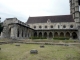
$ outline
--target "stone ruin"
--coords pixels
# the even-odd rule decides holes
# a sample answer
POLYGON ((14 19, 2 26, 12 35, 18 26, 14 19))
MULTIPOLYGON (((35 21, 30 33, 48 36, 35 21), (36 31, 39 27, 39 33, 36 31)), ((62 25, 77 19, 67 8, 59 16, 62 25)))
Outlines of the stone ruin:
POLYGON ((30 52, 30 54, 38 54, 38 50, 34 49, 33 48, 30 52))

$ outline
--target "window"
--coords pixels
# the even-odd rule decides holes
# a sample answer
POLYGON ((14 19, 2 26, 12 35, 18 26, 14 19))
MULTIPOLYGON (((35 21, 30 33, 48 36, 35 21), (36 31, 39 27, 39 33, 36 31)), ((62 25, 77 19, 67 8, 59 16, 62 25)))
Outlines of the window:
POLYGON ((39 28, 42 28, 40 25, 39 28))
POLYGON ((47 26, 44 27, 47 28, 47 26))
POLYGON ((52 24, 51 27, 52 28, 53 28, 52 24))
POLYGON ((73 25, 70 25, 70 28, 73 28, 73 25))
POLYGON ((63 28, 66 28, 65 24, 64 26, 63 24, 63 28))
POLYGON ((49 20, 48 18, 47 23, 51 23, 50 18, 49 20))
POLYGON ((33 27, 36 28, 36 26, 33 27))
POLYGON ((59 28, 60 28, 59 24, 58 27, 59 28))

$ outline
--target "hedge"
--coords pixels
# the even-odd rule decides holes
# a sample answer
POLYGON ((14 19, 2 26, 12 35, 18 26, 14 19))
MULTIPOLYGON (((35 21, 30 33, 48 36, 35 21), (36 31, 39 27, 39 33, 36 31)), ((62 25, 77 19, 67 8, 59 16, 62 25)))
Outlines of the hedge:
POLYGON ((52 38, 55 40, 69 40, 69 38, 61 37, 57 38, 52 38))

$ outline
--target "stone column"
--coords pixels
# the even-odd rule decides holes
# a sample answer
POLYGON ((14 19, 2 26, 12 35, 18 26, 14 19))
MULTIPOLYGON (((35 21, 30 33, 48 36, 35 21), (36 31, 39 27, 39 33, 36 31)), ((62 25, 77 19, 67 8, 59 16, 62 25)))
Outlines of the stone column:
POLYGON ((66 37, 66 33, 64 31, 64 37, 66 37))
POLYGON ((49 32, 47 32, 47 38, 49 38, 49 32))
POLYGON ((39 32, 37 30, 37 37, 39 37, 39 32))
POLYGON ((14 25, 11 29, 11 33, 10 37, 13 39, 17 39, 17 25, 15 23, 14 25))
POLYGON ((42 38, 44 38, 44 32, 42 30, 42 38))
POLYGON ((58 32, 58 37, 60 37, 60 32, 58 32))
POLYGON ((53 39, 54 37, 54 31, 53 33, 53 39))
POLYGON ((29 29, 27 29, 27 38, 29 38, 29 29))
POLYGON ((70 33, 70 39, 72 39, 72 33, 70 33))
POLYGON ((25 38, 25 27, 23 27, 23 38, 25 38))
POLYGON ((34 31, 30 30, 32 31, 32 38, 34 35, 34 31))

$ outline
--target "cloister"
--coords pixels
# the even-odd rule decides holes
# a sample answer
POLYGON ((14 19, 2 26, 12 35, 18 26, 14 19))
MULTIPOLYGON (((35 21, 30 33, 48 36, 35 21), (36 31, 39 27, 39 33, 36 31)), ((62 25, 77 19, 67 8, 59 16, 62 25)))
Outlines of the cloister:
POLYGON ((77 33, 78 35, 77 30, 70 30, 72 31, 68 30, 64 31, 66 30, 57 30, 59 31, 55 30, 49 31, 51 30, 47 31, 35 31, 34 33, 34 37, 41 37, 50 38, 63 37, 75 39, 79 38, 78 37, 78 36, 77 33))

